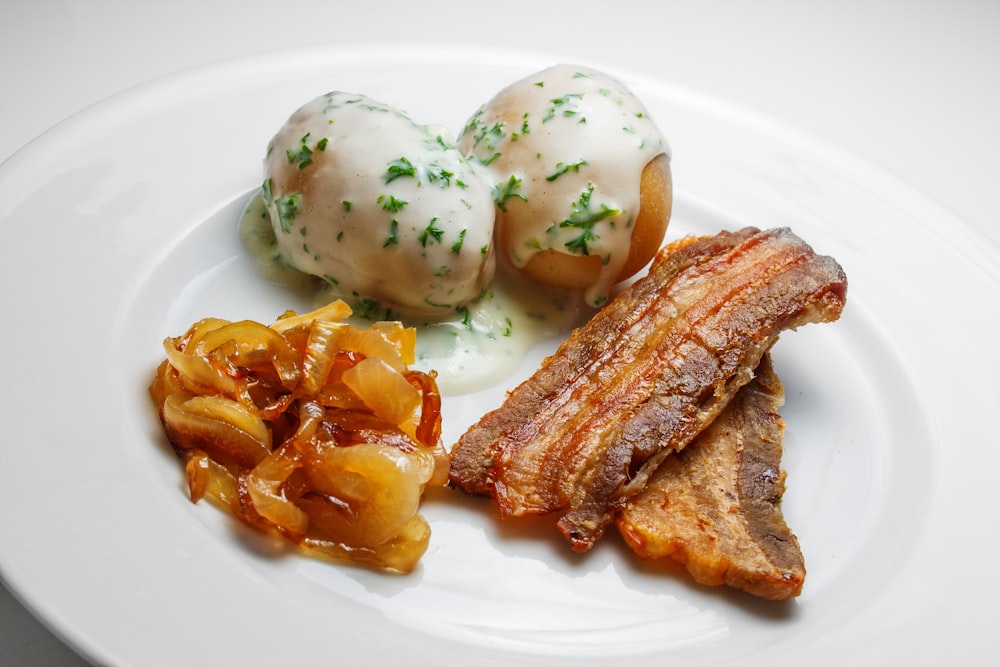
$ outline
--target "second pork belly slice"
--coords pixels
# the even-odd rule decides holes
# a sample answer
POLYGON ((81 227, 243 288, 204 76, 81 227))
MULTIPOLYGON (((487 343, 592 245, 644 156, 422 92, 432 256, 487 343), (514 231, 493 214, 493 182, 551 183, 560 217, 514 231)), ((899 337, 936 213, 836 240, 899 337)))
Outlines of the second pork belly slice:
POLYGON ((450 482, 468 493, 493 496, 503 517, 559 513, 558 527, 576 551, 587 551, 602 534, 628 496, 640 490, 663 457, 682 449, 717 416, 740 387, 752 379, 754 369, 782 331, 812 322, 834 321, 845 304, 847 280, 836 260, 815 254, 811 247, 785 227, 765 231, 749 228, 676 242, 660 251, 648 274, 619 295, 561 345, 533 375, 510 392, 504 403, 470 428, 452 448, 450 482))
POLYGON ((800 595, 806 573, 804 559, 796 537, 786 524, 780 506, 785 487, 785 473, 781 470, 782 440, 785 426, 778 412, 784 401, 784 391, 767 353, 755 371, 755 377, 737 393, 722 412, 696 439, 681 451, 666 458, 640 492, 628 498, 616 524, 629 546, 640 556, 652 559, 670 557, 684 564, 695 580, 705 585, 729 585, 766 599, 781 600, 800 595))

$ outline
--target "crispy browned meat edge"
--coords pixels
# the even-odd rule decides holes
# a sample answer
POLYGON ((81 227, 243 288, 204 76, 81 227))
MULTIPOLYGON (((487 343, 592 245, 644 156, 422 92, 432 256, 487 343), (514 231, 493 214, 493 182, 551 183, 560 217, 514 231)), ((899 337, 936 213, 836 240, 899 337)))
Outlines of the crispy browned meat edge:
POLYGON ((785 426, 778 412, 784 401, 784 390, 767 353, 757 368, 754 379, 741 389, 714 422, 682 451, 666 459, 640 493, 629 499, 616 522, 621 534, 637 555, 652 559, 668 557, 683 563, 696 581, 708 585, 728 585, 765 599, 778 600, 799 596, 806 575, 805 564, 798 540, 786 523, 780 507, 785 487, 785 473, 781 470, 782 443, 785 426))
MULTIPOLYGON (((819 256, 786 228, 764 232, 751 228, 684 241, 663 251, 648 275, 600 311, 589 324, 574 333, 532 377, 513 390, 502 407, 486 415, 464 435, 452 450, 451 483, 468 492, 494 496, 504 517, 517 513, 505 504, 504 489, 499 487, 505 460, 516 451, 516 441, 540 432, 547 426, 538 413, 552 401, 566 396, 567 387, 580 382, 584 371, 609 356, 608 347, 621 344, 638 319, 648 316, 664 286, 682 271, 745 244, 791 239, 805 259, 761 286, 757 297, 767 304, 789 293, 805 290, 791 306, 794 312, 782 313, 766 322, 767 331, 737 331, 742 343, 727 354, 738 356, 728 359, 735 372, 704 395, 709 407, 681 425, 682 432, 678 438, 676 421, 664 410, 671 399, 669 386, 654 400, 646 400, 615 434, 616 440, 609 445, 590 480, 593 490, 581 492, 581 499, 560 519, 559 526, 578 551, 589 548, 624 502, 627 495, 640 489, 645 477, 669 452, 681 449, 718 414, 738 388, 752 377, 752 370, 782 329, 810 322, 836 320, 846 297, 846 277, 832 258, 819 256)), ((746 327, 736 312, 735 325, 746 327)))

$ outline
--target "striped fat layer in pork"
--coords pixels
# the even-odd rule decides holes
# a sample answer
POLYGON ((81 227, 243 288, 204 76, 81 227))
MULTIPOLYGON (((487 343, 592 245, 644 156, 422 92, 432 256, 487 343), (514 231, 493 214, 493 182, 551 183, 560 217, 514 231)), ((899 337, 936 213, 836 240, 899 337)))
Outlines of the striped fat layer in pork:
POLYGON ((805 565, 798 541, 785 522, 780 507, 785 478, 781 465, 784 424, 777 411, 784 402, 783 387, 770 362, 770 356, 765 354, 752 381, 743 387, 709 426, 681 451, 665 459, 641 491, 629 498, 617 519, 618 530, 636 553, 647 559, 670 557, 684 564, 695 580, 706 585, 728 585, 766 599, 777 600, 799 596, 805 576, 805 565))
POLYGON ((736 391, 750 379, 761 357, 783 329, 838 318, 846 296, 846 278, 834 259, 820 256, 788 229, 747 229, 688 240, 663 249, 647 274, 608 304, 546 359, 534 375, 511 391, 503 405, 472 426, 453 447, 450 478, 454 485, 470 493, 494 496, 504 517, 560 512, 559 528, 577 551, 586 551, 597 540, 629 494, 639 490, 649 474, 669 452, 680 450, 717 415, 736 391))

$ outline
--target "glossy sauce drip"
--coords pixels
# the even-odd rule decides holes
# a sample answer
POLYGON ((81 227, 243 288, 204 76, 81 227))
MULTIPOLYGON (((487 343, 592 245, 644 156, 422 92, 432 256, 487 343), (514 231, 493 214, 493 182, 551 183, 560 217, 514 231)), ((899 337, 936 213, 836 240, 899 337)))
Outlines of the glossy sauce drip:
MULTIPOLYGON (((357 311, 351 321, 360 328, 384 316, 402 321, 417 328, 415 368, 424 371, 437 371, 439 389, 443 395, 452 396, 470 393, 496 384, 516 372, 530 349, 541 340, 552 337, 561 338, 593 314, 578 295, 568 290, 537 285, 500 267, 492 285, 479 298, 455 311, 447 318, 400 317, 380 310, 357 311)), ((246 204, 240 223, 240 238, 260 273, 275 282, 297 288, 323 284, 316 278, 288 266, 278 249, 263 197, 258 193, 246 204)), ((340 296, 330 285, 315 290, 315 305, 319 306, 340 296)))

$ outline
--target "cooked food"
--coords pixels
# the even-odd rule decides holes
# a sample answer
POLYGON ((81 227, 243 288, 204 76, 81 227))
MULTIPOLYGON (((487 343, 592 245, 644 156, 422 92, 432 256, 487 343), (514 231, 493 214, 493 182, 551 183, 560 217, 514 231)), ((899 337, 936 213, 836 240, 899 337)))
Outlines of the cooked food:
POLYGON ((659 249, 670 217, 672 198, 669 147, 644 106, 624 84, 598 70, 572 65, 557 65, 509 85, 474 113, 457 140, 462 151, 480 161, 489 172, 497 207, 497 246, 504 261, 542 283, 585 290, 587 301, 595 307, 604 304, 613 285, 639 272, 659 249))
POLYGON ((780 509, 786 475, 781 469, 783 423, 777 411, 784 402, 784 389, 772 366, 769 354, 765 354, 751 381, 739 390, 719 416, 683 450, 665 458, 641 491, 629 498, 617 520, 618 530, 636 553, 645 558, 670 557, 684 564, 695 580, 706 585, 728 585, 766 599, 779 600, 799 596, 805 576, 804 560, 797 539, 787 525, 780 509))
POLYGON ((251 321, 232 322, 214 318, 199 320, 185 334, 164 340, 165 356, 149 389, 168 440, 185 464, 192 501, 208 496, 248 524, 263 531, 280 535, 320 557, 404 572, 412 571, 427 547, 431 529, 417 510, 426 485, 446 483, 448 457, 440 443, 440 400, 433 375, 407 369, 413 358, 414 330, 393 322, 376 323, 364 330, 343 323, 352 311, 338 300, 317 311, 300 315, 288 313, 271 326, 251 321))
POLYGON ((366 308, 431 319, 453 317, 457 308, 474 300, 489 286, 494 274, 493 234, 495 210, 489 185, 478 163, 468 161, 446 135, 431 126, 417 124, 401 111, 362 95, 332 91, 309 102, 294 112, 269 143, 264 163, 263 199, 269 213, 276 259, 298 271, 325 279, 338 296, 352 303, 365 302, 366 308))
POLYGON ((450 482, 469 493, 493 496, 503 517, 559 512, 558 527, 577 552, 590 549, 629 496, 641 490, 649 477, 667 455, 681 450, 719 414, 739 388, 752 379, 754 370, 783 329, 838 319, 846 298, 846 276, 833 258, 818 255, 789 229, 748 229, 678 242, 662 250, 647 274, 614 299, 548 357, 534 375, 510 392, 502 406, 484 416, 459 439, 451 454, 450 482))

